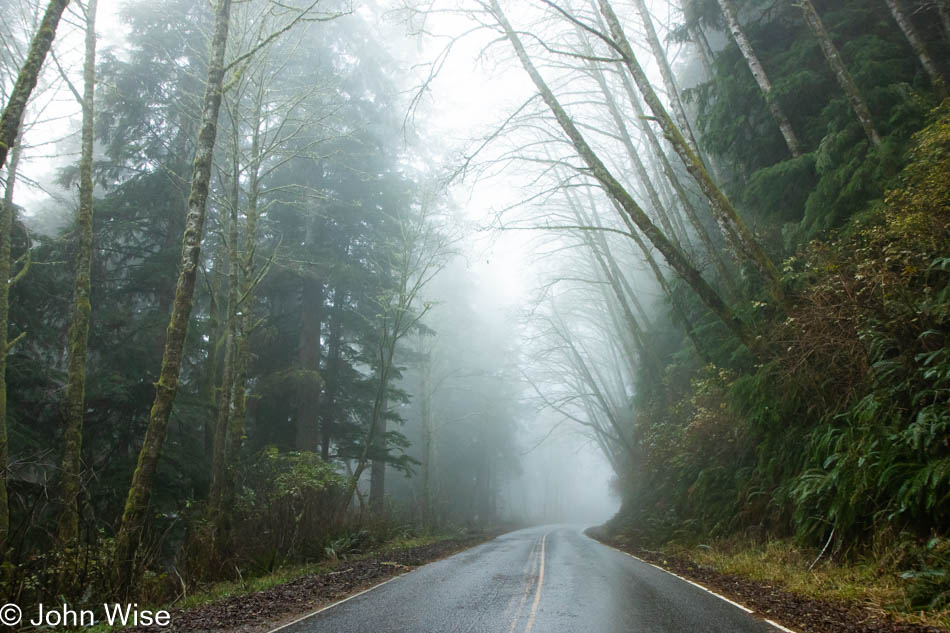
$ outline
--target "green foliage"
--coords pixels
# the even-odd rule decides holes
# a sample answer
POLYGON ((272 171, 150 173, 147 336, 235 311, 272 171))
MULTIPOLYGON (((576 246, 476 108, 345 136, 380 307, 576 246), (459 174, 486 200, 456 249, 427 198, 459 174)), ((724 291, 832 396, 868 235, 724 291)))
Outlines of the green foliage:
MULTIPOLYGON (((950 519, 950 250, 950 102, 931 112, 931 124, 913 137, 907 163, 878 202, 856 216, 839 232, 803 245, 784 265, 785 282, 796 294, 788 314, 763 314, 760 328, 767 346, 767 361, 753 367, 733 364, 734 370, 669 365, 663 398, 652 397, 641 403, 637 422, 645 465, 626 484, 624 519, 643 540, 684 540, 741 534, 795 536, 803 543, 819 548, 830 537, 838 555, 856 555, 877 544, 902 554, 891 559, 891 569, 904 571, 912 608, 945 609, 948 595, 946 530, 950 519)), ((834 151, 822 149, 816 155, 816 171, 838 169, 834 151)), ((850 205, 866 196, 856 193, 850 205)), ((723 366, 731 361, 719 354, 723 366)))
MULTIPOLYGON (((775 98, 785 110, 807 153, 792 160, 738 47, 731 43, 716 55, 713 78, 686 93, 697 105, 701 143, 731 170, 730 192, 747 213, 767 221, 801 223, 794 235, 797 240, 843 224, 870 201, 880 197, 897 170, 911 134, 923 126, 926 113, 934 105, 934 94, 902 34, 885 10, 860 0, 813 2, 870 109, 877 128, 885 142, 873 151, 795 3, 736 2, 746 7, 744 28, 773 85, 775 98)), ((716 2, 693 0, 688 13, 707 29, 723 30, 716 2)), ((924 33, 937 21, 932 9, 924 6, 915 17, 924 33)), ((945 45, 938 40, 928 43, 944 51, 945 45)))

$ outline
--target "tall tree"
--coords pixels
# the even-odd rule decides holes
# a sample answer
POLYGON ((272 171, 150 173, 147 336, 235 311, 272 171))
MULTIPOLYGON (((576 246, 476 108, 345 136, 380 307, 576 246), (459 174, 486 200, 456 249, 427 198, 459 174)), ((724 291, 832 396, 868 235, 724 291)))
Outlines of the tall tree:
POLYGON ((779 128, 793 158, 802 155, 802 146, 787 115, 777 99, 771 82, 740 22, 732 0, 718 0, 719 5, 726 20, 730 32, 734 41, 740 50, 759 88, 771 114, 779 128))
POLYGON ((59 518, 58 537, 63 547, 78 540, 79 496, 81 480, 82 435, 85 404, 86 362, 91 306, 91 268, 93 251, 93 170, 95 65, 96 61, 96 34, 95 29, 97 0, 88 0, 84 8, 86 21, 85 54, 83 73, 81 152, 79 168, 79 206, 77 218, 78 251, 77 249, 73 315, 70 327, 65 412, 64 451, 61 469, 61 500, 63 505, 59 518))
POLYGON ((32 40, 28 54, 18 73, 14 86, 0 116, 0 169, 7 166, 4 200, 0 209, 0 398, 0 548, 5 547, 9 526, 9 513, 7 489, 7 424, 6 355, 12 345, 7 339, 8 317, 9 311, 10 263, 14 209, 13 204, 13 193, 19 157, 18 141, 28 101, 35 87, 46 56, 50 49, 60 20, 70 0, 50 0, 42 21, 32 40), (12 152, 11 165, 6 165, 8 156, 12 152))
POLYGON ((496 0, 491 0, 490 5, 492 15, 502 29, 522 65, 573 146, 578 155, 590 169, 591 174, 612 199, 616 200, 623 210, 664 257, 669 264, 694 291, 705 305, 719 318, 728 329, 751 348, 752 340, 745 327, 719 295, 690 263, 685 254, 656 227, 631 195, 614 176, 593 150, 538 71, 523 45, 520 37, 508 20, 496 0))
POLYGON ((646 4, 645 0, 634 0, 635 7, 640 17, 646 38, 655 59, 677 123, 691 148, 697 156, 702 156, 693 134, 692 128, 681 99, 678 86, 664 48, 661 43, 654 26, 652 17, 646 4))
POLYGON ((714 181, 698 156, 690 149, 683 136, 660 101, 638 60, 617 16, 608 0, 597 0, 601 14, 606 22, 610 36, 586 26, 620 55, 644 99, 688 171, 698 183, 726 237, 732 241, 738 252, 760 274, 776 304, 783 308, 786 304, 785 293, 776 267, 740 216, 732 203, 714 181))
POLYGON ((803 12, 805 20, 819 44, 822 51, 840 86, 847 96, 853 110, 870 142, 875 146, 880 146, 881 138, 875 127, 870 111, 864 98, 850 73, 844 64, 837 49, 827 32, 822 21, 811 0, 801 0, 800 6, 803 12))
POLYGON ((135 574, 136 556, 145 523, 152 482, 158 463, 178 385, 184 345, 194 293, 207 200, 209 192, 213 153, 217 134, 217 120, 223 94, 225 59, 230 18, 231 0, 218 0, 205 93, 199 128, 178 278, 172 312, 167 331, 160 375, 146 433, 128 495, 116 541, 115 562, 119 592, 128 594, 135 574))
POLYGON ((19 142, 16 140, 6 172, 6 184, 0 214, 0 548, 5 546, 9 528, 9 511, 7 485, 8 437, 7 428, 7 392, 6 377, 7 355, 10 349, 16 341, 8 341, 9 305, 9 293, 13 280, 11 281, 12 231, 15 212, 13 198, 21 150, 19 142))
POLYGON ((885 0, 891 13, 930 79, 938 93, 942 96, 946 96, 948 87, 947 77, 941 72, 928 47, 911 20, 909 15, 905 12, 898 0, 885 0))
POLYGON ((70 0, 50 0, 41 23, 32 40, 27 57, 17 76, 16 82, 0 118, 0 169, 6 164, 7 156, 17 139, 30 95, 35 87, 44 62, 53 42, 58 25, 70 0))

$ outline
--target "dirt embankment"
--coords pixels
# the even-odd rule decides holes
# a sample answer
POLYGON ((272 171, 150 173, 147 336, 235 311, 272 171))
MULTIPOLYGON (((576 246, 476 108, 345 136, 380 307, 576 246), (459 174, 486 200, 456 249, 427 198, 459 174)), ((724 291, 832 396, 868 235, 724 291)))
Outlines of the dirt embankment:
POLYGON ((781 587, 758 582, 739 576, 721 573, 710 567, 679 557, 642 549, 614 541, 598 528, 590 528, 586 533, 593 538, 681 576, 694 581, 753 610, 756 615, 775 621, 798 633, 946 633, 942 628, 898 621, 888 614, 861 605, 819 600, 785 591, 781 587))
POLYGON ((171 624, 170 628, 144 627, 127 629, 122 633, 156 633, 161 632, 190 633, 259 633, 267 631, 348 596, 408 571, 413 567, 440 559, 473 546, 494 536, 494 534, 441 541, 418 547, 380 552, 360 560, 342 561, 334 571, 305 576, 266 590, 229 598, 186 609, 171 611, 171 624))

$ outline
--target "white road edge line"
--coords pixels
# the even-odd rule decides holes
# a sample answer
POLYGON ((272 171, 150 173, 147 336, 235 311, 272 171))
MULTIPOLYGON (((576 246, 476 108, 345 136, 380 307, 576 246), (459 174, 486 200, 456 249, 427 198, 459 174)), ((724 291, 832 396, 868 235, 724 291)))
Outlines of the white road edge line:
POLYGON ((796 633, 796 632, 774 621, 769 619, 765 619, 766 622, 776 628, 786 633, 796 633))
MULTIPOLYGON (((666 573, 698 588, 736 607, 745 612, 754 615, 754 611, 711 590, 695 582, 680 576, 663 568, 642 559, 634 555, 614 547, 607 545, 607 546, 632 558, 666 573)), ((770 619, 761 618, 768 624, 786 633, 798 633, 788 628, 770 619)))
POLYGON ((753 613, 753 610, 748 608, 747 607, 721 595, 700 584, 678 575, 663 568, 643 560, 635 556, 631 555, 634 558, 657 569, 675 577, 708 593, 726 602, 747 613, 753 613))
POLYGON ((410 572, 405 572, 387 580, 366 589, 316 610, 266 632, 268 633, 275 633, 312 617, 337 606, 374 590, 401 577, 410 572))

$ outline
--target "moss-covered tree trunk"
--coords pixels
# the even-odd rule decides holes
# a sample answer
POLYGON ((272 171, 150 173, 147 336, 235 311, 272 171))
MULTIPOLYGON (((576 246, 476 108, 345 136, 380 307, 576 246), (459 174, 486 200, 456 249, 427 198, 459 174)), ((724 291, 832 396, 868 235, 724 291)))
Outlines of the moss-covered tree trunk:
POLYGON ((6 164, 7 156, 17 139, 30 95, 35 87, 44 62, 54 40, 56 31, 62 15, 70 0, 50 0, 40 25, 32 40, 26 60, 20 69, 9 99, 0 118, 0 169, 6 164))
POLYGON ((839 84, 846 95, 853 110, 870 142, 875 146, 880 146, 881 138, 875 127, 870 111, 864 98, 850 73, 844 64, 837 49, 827 32, 822 21, 811 0, 801 0, 799 5, 803 12, 805 20, 817 41, 825 57, 839 84))
POLYGON ((232 170, 230 178, 230 192, 227 205, 228 214, 225 246, 228 267, 225 348, 221 382, 218 391, 214 432, 209 497, 209 520, 214 529, 214 538, 211 549, 212 560, 219 560, 229 551, 229 515, 227 511, 228 435, 231 419, 235 376, 238 299, 238 271, 239 267, 238 242, 238 208, 240 204, 240 138, 236 116, 232 117, 232 170))
POLYGON ((342 284, 338 283, 334 289, 334 303, 329 317, 328 349, 324 398, 321 403, 321 458, 325 461, 329 460, 331 442, 337 415, 336 406, 341 375, 343 335, 344 320, 343 311, 345 303, 346 291, 342 284))
POLYGON ((387 463, 385 457, 387 450, 386 436, 388 429, 388 421, 386 415, 388 399, 383 399, 381 412, 377 420, 372 442, 373 450, 376 456, 372 460, 370 478, 369 508, 372 513, 378 515, 382 513, 385 507, 385 499, 387 463))
MULTIPOLYGON (((716 244, 703 222, 683 183, 675 171, 648 119, 641 103, 627 74, 621 76, 624 90, 644 133, 655 162, 665 177, 665 182, 672 188, 679 203, 680 213, 684 215, 713 262, 720 276, 720 282, 730 296, 737 297, 739 293, 728 267, 726 250, 716 244)), ((735 229, 717 217, 721 234, 731 248, 732 256, 739 260, 741 252, 741 245, 735 229)))
POLYGON ((638 89, 686 168, 697 182, 710 205, 717 219, 728 235, 733 234, 737 237, 741 255, 756 269, 766 284, 773 299, 780 308, 785 309, 787 302, 779 274, 774 264, 757 241, 730 201, 714 181, 698 156, 693 152, 661 102, 637 59, 618 18, 608 0, 597 0, 601 14, 606 21, 615 51, 620 54, 638 89))
MULTIPOLYGON (((624 119, 602 72, 597 66, 591 63, 590 68, 604 97, 607 106, 631 162, 635 168, 637 174, 646 191, 664 230, 672 237, 676 236, 670 216, 666 210, 639 154, 634 146, 624 119)), ((693 221, 697 236, 703 244, 709 258, 716 267, 720 282, 734 295, 736 291, 720 249, 716 248, 707 232, 692 209, 692 203, 683 191, 683 204, 693 213, 693 221)), ((647 123, 648 136, 652 134, 655 145, 654 153, 663 151, 647 123)), ((676 239, 677 244, 682 248, 689 244, 686 234, 680 239, 676 239)), ((636 99, 636 108, 642 107, 636 99)), ((675 174, 670 175, 679 184, 675 174)), ((641 108, 639 116, 643 116, 641 108)))
POLYGON ((316 451, 318 443, 318 409, 320 397, 319 388, 319 373, 324 295, 324 285, 322 281, 315 278, 308 272, 304 276, 301 294, 300 328, 298 342, 298 376, 295 424, 295 446, 298 451, 316 451))
POLYGON ((420 359, 419 405, 420 409, 422 501, 422 519, 424 527, 432 527, 432 502, 431 485, 433 461, 432 456, 433 449, 434 429, 432 411, 432 398, 433 394, 431 377, 432 371, 432 350, 425 347, 425 334, 420 334, 417 352, 420 359))
POLYGON ((9 513, 7 483, 8 442, 7 435, 6 358, 11 344, 8 340, 9 298, 11 271, 12 230, 14 214, 13 198, 21 150, 19 142, 15 140, 7 170, 3 201, 0 205, 0 553, 4 552, 9 529, 9 513))
MULTIPOLYGON (((261 134, 264 87, 262 83, 256 97, 250 157, 247 168, 248 176, 248 199, 245 217, 245 233, 243 247, 239 261, 240 269, 240 293, 237 299, 235 358, 231 416, 229 433, 227 485, 226 495, 230 501, 236 490, 238 472, 245 431, 247 384, 250 359, 250 337, 253 326, 252 310, 254 289, 258 279, 254 255, 256 247, 260 192, 260 166, 263 159, 261 147, 261 134)), ((226 511, 231 512, 233 505, 229 502, 226 511)))
POLYGON ((685 254, 656 227, 633 198, 611 173, 589 145, 533 64, 518 35, 509 22, 499 6, 497 0, 491 0, 491 8, 498 23, 503 29, 517 56, 547 105, 579 155, 588 167, 593 178, 597 180, 611 198, 617 201, 623 210, 664 257, 669 264, 692 289, 708 309, 722 321, 730 331, 751 348, 752 339, 742 323, 716 292, 703 278, 697 269, 690 264, 685 254))
POLYGON ((223 95, 224 63, 230 18, 231 0, 218 0, 211 48, 207 82, 199 128, 183 240, 178 280, 164 347, 162 365, 146 433, 125 505, 120 527, 116 538, 115 565, 118 593, 129 596, 133 588, 138 549, 145 526, 152 484, 165 438, 169 419, 177 391, 186 335, 193 302, 211 173, 213 154, 217 133, 218 116, 223 95))
POLYGON ((78 249, 76 259, 73 312, 69 335, 68 366, 65 409, 64 449, 60 477, 61 507, 58 524, 58 539, 62 548, 78 540, 82 440, 85 399, 86 358, 89 326, 91 314, 91 267, 93 251, 93 172, 94 112, 96 39, 95 27, 97 0, 88 0, 85 7, 86 14, 85 55, 83 74, 81 153, 79 168, 79 204, 77 220, 78 249))
POLYGON ((948 84, 947 78, 941 71, 931 54, 929 49, 908 15, 904 10, 898 0, 885 0, 891 13, 910 45, 941 98, 947 95, 948 84))
POLYGON ((699 146, 695 139, 690 122, 683 105, 675 78, 664 48, 658 36, 645 0, 634 0, 634 5, 641 19, 645 37, 655 60, 677 123, 690 147, 697 156, 701 157, 699 146))
POLYGON ((777 100, 771 81, 768 76, 741 24, 731 0, 717 0, 733 39, 744 58, 760 90, 768 108, 780 131, 792 156, 797 157, 802 154, 801 144, 787 115, 777 100))

